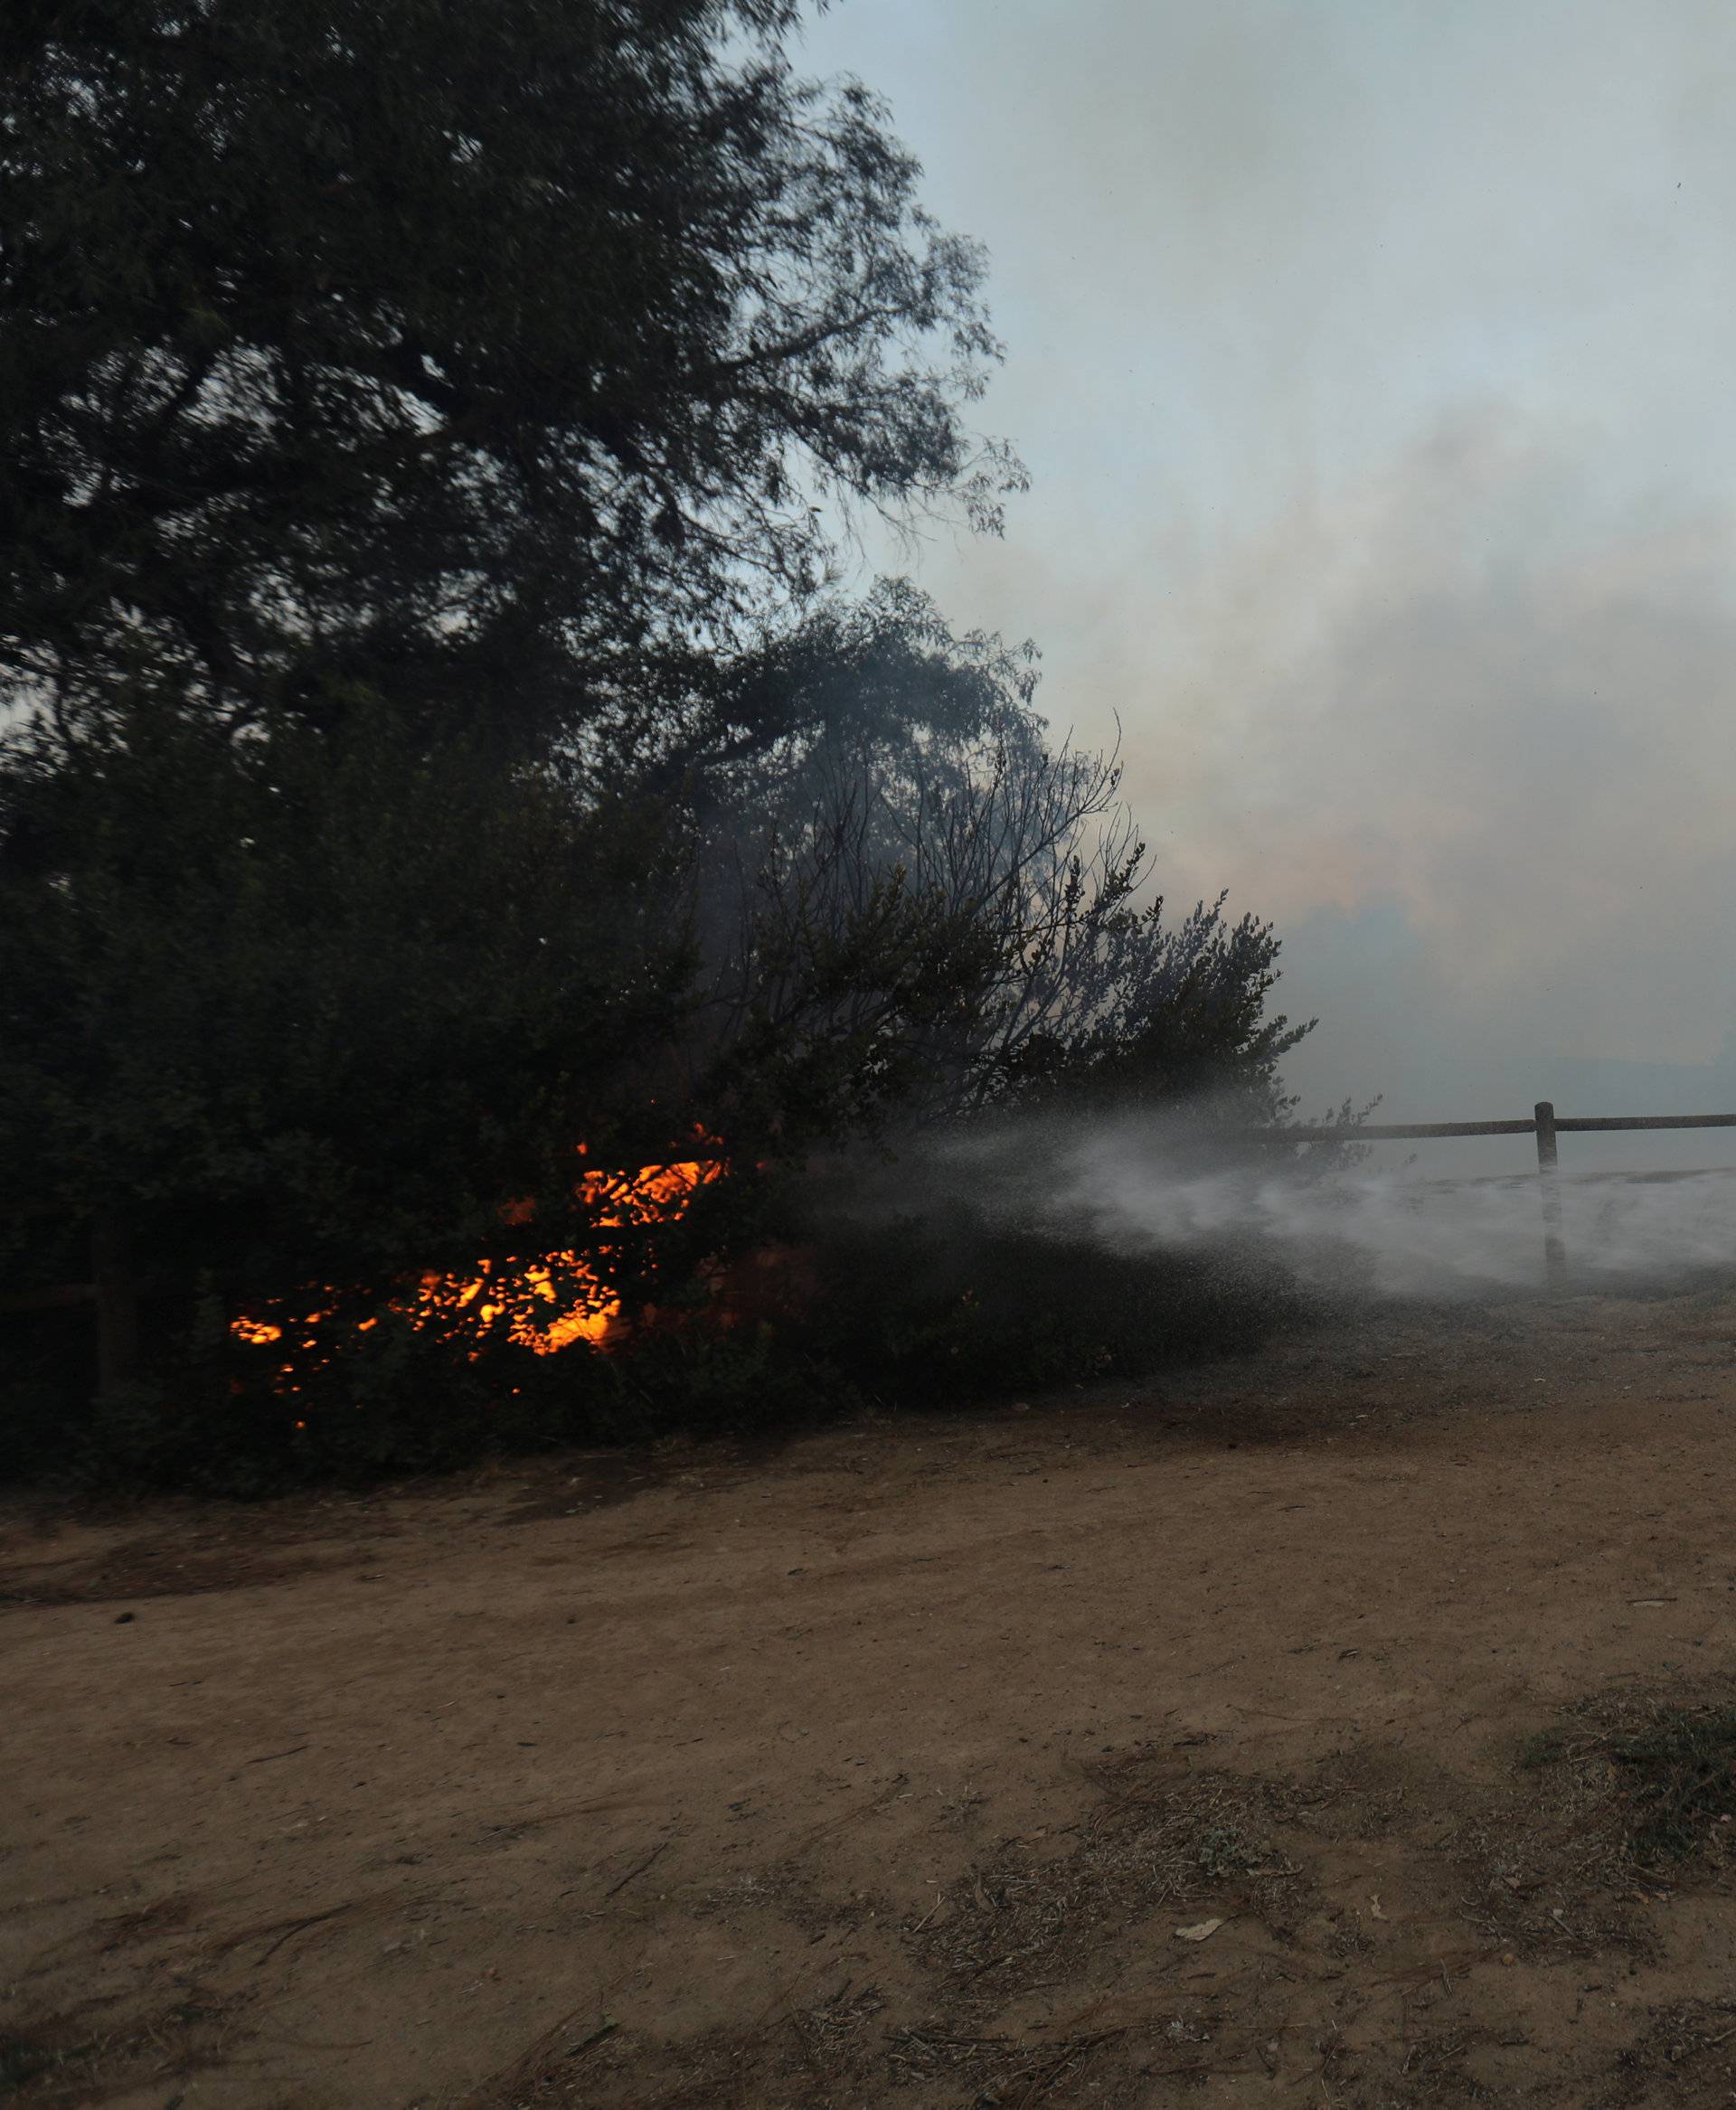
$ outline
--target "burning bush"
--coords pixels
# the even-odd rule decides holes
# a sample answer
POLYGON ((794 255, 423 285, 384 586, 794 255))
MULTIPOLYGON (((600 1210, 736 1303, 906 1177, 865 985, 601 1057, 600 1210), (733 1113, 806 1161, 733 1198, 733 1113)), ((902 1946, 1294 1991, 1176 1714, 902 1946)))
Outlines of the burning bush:
MULTIPOLYGON (((437 1335, 475 1359, 497 1334, 541 1357, 581 1343, 599 1348, 631 1328, 617 1279, 623 1272, 655 1275, 656 1258, 641 1253, 637 1267, 624 1267, 619 1245, 606 1234, 653 1232, 681 1221, 694 1193, 726 1174, 725 1160, 709 1156, 624 1171, 588 1170, 577 1181, 572 1196, 589 1227, 606 1237, 587 1250, 538 1250, 478 1258, 473 1270, 424 1273, 390 1296, 385 1309, 417 1330, 437 1335)), ((276 1365, 288 1394, 309 1368, 341 1352, 338 1336, 373 1328, 378 1314, 358 1318, 343 1311, 354 1294, 315 1290, 231 1319, 229 1331, 240 1342, 288 1359, 276 1365)), ((534 1202, 522 1201, 502 1208, 502 1221, 530 1235, 537 1220, 534 1202)), ((696 1140, 709 1148, 712 1140, 699 1130, 696 1140)))

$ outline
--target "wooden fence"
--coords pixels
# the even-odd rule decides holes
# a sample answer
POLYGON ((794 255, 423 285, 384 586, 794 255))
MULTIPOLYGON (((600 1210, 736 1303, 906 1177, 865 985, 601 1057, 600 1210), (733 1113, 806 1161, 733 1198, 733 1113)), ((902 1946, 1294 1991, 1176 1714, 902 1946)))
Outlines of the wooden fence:
POLYGON ((1532 1120, 1366 1125, 1352 1129, 1335 1127, 1300 1127, 1284 1132, 1288 1140, 1336 1144, 1482 1136, 1532 1135, 1535 1140, 1542 1204, 1547 1277, 1551 1287, 1559 1287, 1565 1279, 1567 1265, 1559 1182, 1558 1135, 1566 1133, 1606 1133, 1646 1130, 1685 1130, 1736 1127, 1736 1114, 1716 1115, 1587 1117, 1558 1117, 1552 1101, 1537 1102, 1532 1120))

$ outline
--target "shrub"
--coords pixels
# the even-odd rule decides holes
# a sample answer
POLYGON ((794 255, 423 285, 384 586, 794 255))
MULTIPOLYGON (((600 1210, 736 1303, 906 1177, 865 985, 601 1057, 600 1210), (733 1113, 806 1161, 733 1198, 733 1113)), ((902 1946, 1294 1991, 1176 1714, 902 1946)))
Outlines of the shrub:
POLYGON ((1013 1230, 968 1230, 931 1219, 838 1235, 822 1250, 824 1289, 813 1326, 829 1359, 882 1394, 968 1399, 1115 1376, 1137 1377, 1166 1361, 1237 1352, 1257 1347, 1281 1326, 1300 1321, 1310 1309, 1291 1279, 1273 1263, 1228 1249, 1180 1255, 1126 1255, 1013 1230))

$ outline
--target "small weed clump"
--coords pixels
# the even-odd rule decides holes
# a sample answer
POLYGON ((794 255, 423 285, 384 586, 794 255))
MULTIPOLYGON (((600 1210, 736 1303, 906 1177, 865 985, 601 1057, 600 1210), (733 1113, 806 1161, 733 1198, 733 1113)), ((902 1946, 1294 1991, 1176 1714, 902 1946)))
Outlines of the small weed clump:
POLYGON ((1521 1771, 1538 1773, 1565 1768, 1579 1780, 1578 1793, 1587 1813, 1599 1816, 1590 1830, 1609 1833, 1608 1846, 1629 1864, 1650 1868, 1686 1861, 1718 1843, 1722 1826, 1731 1826, 1722 1843, 1736 1850, 1736 1703, 1722 1699, 1684 1704, 1664 1695, 1588 1702, 1573 1710, 1573 1719, 1544 1729, 1530 1738, 1518 1758, 1521 1771))
POLYGON ((1634 1781, 1631 1792, 1637 1818, 1631 1835, 1634 1856, 1643 1862, 1684 1860, 1703 1846, 1709 1824, 1736 1819, 1736 1705, 1664 1711, 1637 1732, 1616 1739, 1609 1747, 1612 1759, 1634 1781))

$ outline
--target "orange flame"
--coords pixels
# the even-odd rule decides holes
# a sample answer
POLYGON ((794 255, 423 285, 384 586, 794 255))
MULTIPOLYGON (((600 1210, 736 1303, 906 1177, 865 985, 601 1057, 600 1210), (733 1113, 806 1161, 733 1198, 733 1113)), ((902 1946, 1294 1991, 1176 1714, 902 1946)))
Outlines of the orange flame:
MULTIPOLYGON (((539 1354, 552 1354, 580 1341, 602 1347, 622 1324, 622 1301, 590 1262, 570 1250, 524 1261, 482 1259, 473 1276, 429 1271, 390 1305, 417 1325, 474 1322, 477 1333, 485 1333, 511 1310, 510 1338, 539 1354), (543 1305, 559 1307, 545 1314, 529 1307, 543 1305)), ((670 1224, 684 1216, 695 1192, 722 1177, 727 1163, 720 1157, 643 1166, 635 1171, 587 1171, 574 1192, 600 1229, 670 1224)), ((241 1316, 231 1321, 231 1333, 245 1342, 264 1347, 282 1341, 285 1325, 275 1319, 241 1316)), ((307 1331, 298 1343, 305 1352, 321 1345, 315 1329, 333 1313, 316 1309, 284 1322, 307 1331)), ((502 1221, 514 1225, 530 1222, 535 1205, 520 1200, 502 1208, 502 1221)), ((373 1317, 356 1323, 360 1332, 378 1323, 373 1317)), ((696 1138, 708 1145, 716 1141, 696 1129, 696 1138)), ((281 1375, 294 1376, 295 1365, 285 1364, 281 1375)))

